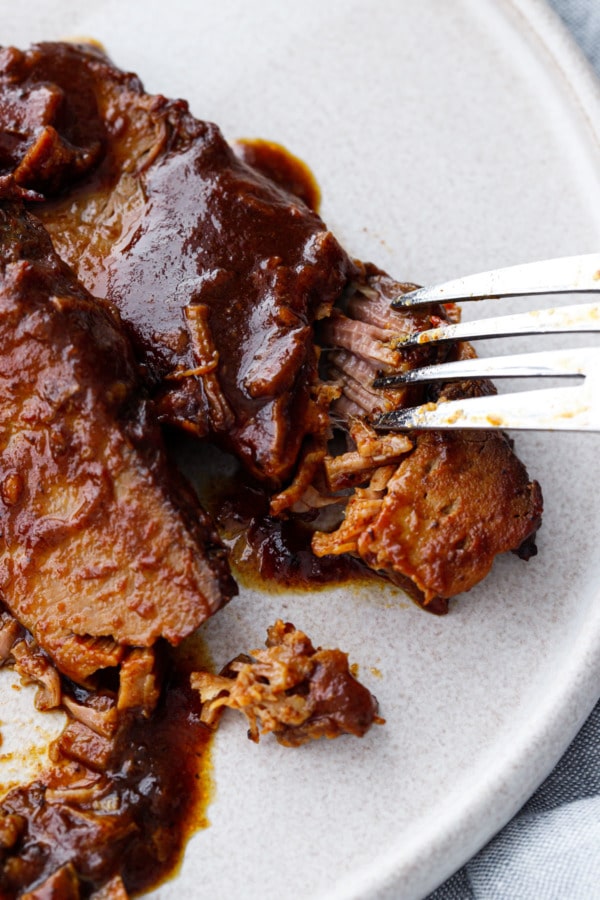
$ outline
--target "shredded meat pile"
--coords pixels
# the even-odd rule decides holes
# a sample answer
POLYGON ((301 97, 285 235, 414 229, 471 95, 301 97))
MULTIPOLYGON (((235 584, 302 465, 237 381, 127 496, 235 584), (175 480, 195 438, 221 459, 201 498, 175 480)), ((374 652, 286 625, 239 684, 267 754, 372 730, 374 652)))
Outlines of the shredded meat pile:
POLYGON ((214 726, 220 704, 238 705, 250 719, 253 736, 258 737, 257 721, 287 746, 297 746, 311 739, 349 734, 362 736, 378 718, 376 699, 349 674, 347 656, 338 650, 315 650, 308 636, 279 621, 269 631, 268 651, 255 651, 256 662, 231 664, 238 676, 225 677, 189 671, 174 659, 162 658, 163 668, 169 670, 168 689, 162 691, 150 718, 144 709, 119 709, 119 696, 108 687, 88 691, 61 681, 51 662, 22 627, 6 612, 0 614, 0 664, 12 664, 25 680, 38 684, 37 705, 41 710, 54 706, 59 699, 69 715, 68 725, 50 749, 51 765, 33 783, 10 790, 0 801, 0 896, 5 900, 59 898, 63 900, 122 900, 153 885, 176 865, 191 817, 197 816, 201 768, 198 764, 211 733, 205 722, 214 726), (226 690, 230 697, 208 702, 226 690), (198 690, 208 698, 201 708, 198 690))
POLYGON ((374 722, 383 722, 376 715, 378 702, 351 674, 346 654, 337 649, 315 649, 307 635, 279 619, 267 632, 266 650, 252 650, 250 656, 240 656, 230 663, 221 675, 213 675, 207 672, 195 672, 191 678, 192 686, 199 691, 203 706, 202 718, 208 725, 215 726, 224 707, 240 710, 249 721, 249 737, 258 743, 260 734, 273 733, 278 742, 286 746, 297 746, 322 737, 333 738, 345 733, 362 737, 374 722))
POLYGON ((162 692, 150 718, 140 709, 119 710, 119 696, 109 688, 87 691, 64 681, 32 639, 6 612, 0 616, 0 664, 12 664, 25 680, 40 684, 37 697, 39 708, 53 706, 59 694, 70 720, 60 736, 50 747, 50 765, 30 784, 14 788, 0 798, 0 896, 5 900, 47 900, 52 897, 61 900, 125 900, 132 894, 150 887, 177 863, 190 821, 196 815, 202 785, 200 761, 210 734, 201 722, 199 704, 189 686, 189 675, 170 666, 169 690, 162 692))

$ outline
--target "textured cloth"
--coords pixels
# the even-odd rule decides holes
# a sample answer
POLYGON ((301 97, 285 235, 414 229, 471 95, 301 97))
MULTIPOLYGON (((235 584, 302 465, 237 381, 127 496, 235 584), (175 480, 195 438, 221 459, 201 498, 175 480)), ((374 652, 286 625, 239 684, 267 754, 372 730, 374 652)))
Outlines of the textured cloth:
POLYGON ((549 4, 561 18, 600 76, 600 0, 548 0, 549 4))
POLYGON ((552 773, 514 819, 476 856, 456 874, 430 895, 429 900, 597 900, 600 896, 600 704, 598 704, 570 748, 552 773))
MULTIPOLYGON (((599 703, 560 763, 514 819, 478 854, 458 872, 429 896, 428 900, 600 900, 600 707, 599 703)), ((548 0, 553 9, 558 13, 600 76, 600 0, 548 0)))

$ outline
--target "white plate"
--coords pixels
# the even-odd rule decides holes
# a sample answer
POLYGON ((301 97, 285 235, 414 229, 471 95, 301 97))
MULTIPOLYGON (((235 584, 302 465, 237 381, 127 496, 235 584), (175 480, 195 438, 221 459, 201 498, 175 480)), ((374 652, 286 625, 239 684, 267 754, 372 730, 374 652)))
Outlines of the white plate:
MULTIPOLYGON (((518 451, 543 486, 547 508, 537 558, 526 564, 511 556, 500 560, 486 583, 459 600, 445 620, 426 615, 388 588, 261 596, 246 591, 204 629, 216 663, 263 641, 265 627, 282 614, 324 646, 339 645, 359 664, 361 677, 377 695, 388 724, 359 741, 348 739, 291 752, 266 739, 257 747, 246 740, 243 723, 225 720, 214 753, 215 799, 209 809, 210 827, 192 838, 179 876, 155 891, 154 897, 283 898, 415 898, 434 888, 509 819, 555 763, 597 700, 600 668, 598 496, 595 485, 598 437, 536 435, 518 438, 518 451)), ((29 1, 2 11, 2 40, 24 45, 35 39, 88 34, 101 40, 119 65, 139 72, 149 90, 188 97, 196 115, 218 121, 228 137, 259 135, 285 143, 312 166, 323 188, 323 216, 353 254, 376 262, 401 279, 423 281, 538 257, 598 250, 600 238, 600 102, 592 77, 542 0, 394 0, 375 2, 305 0, 301 3, 188 0, 147 0, 143 3, 29 1)))

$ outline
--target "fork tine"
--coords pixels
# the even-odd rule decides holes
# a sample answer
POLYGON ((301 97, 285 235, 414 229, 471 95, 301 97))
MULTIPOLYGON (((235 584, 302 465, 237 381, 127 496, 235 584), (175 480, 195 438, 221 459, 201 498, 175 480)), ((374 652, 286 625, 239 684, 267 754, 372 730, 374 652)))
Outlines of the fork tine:
POLYGON ((555 388, 473 398, 429 404, 411 409, 400 409, 382 415, 372 423, 377 430, 390 431, 444 429, 483 429, 500 428, 510 430, 533 430, 598 431, 600 426, 593 392, 585 382, 583 386, 555 388))
POLYGON ((402 344, 402 348, 438 341, 461 340, 473 340, 479 338, 504 337, 527 334, 600 332, 600 302, 531 311, 511 315, 450 324, 416 333, 410 336, 402 344))
POLYGON ((480 378, 570 376, 584 376, 591 363, 592 356, 596 359, 599 352, 597 348, 578 348, 518 354, 501 357, 467 359, 432 365, 391 375, 381 376, 374 381, 374 387, 381 388, 401 387, 407 384, 454 381, 480 378))
POLYGON ((392 301, 392 307, 396 309, 448 302, 540 294, 584 292, 600 292, 600 254, 594 253, 581 256, 565 257, 494 270, 453 280, 430 287, 421 288, 403 295, 392 301))

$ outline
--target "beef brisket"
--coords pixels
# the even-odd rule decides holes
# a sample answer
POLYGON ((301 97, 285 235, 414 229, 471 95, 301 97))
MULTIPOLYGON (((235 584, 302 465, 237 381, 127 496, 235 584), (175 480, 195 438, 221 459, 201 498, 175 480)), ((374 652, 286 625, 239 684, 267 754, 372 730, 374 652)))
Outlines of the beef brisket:
MULTIPOLYGON (((438 361, 446 355, 471 353, 469 346, 402 348, 405 335, 441 322, 456 311, 438 307, 423 313, 392 313, 388 301, 404 287, 371 268, 352 263, 310 207, 265 175, 264 154, 243 153, 264 173, 238 159, 215 126, 195 119, 184 102, 146 94, 136 76, 120 72, 96 47, 42 43, 25 52, 7 48, 0 57, 0 120, 10 135, 0 159, 0 192, 26 197, 48 229, 59 252, 72 265, 91 292, 116 303, 132 336, 145 381, 154 395, 160 420, 220 441, 235 452, 249 472, 277 491, 270 504, 274 516, 285 516, 329 504, 346 505, 345 521, 337 531, 316 534, 312 548, 319 554, 352 553, 393 580, 411 579, 426 602, 469 588, 488 572, 496 553, 525 546, 530 553, 541 518, 541 493, 502 435, 402 438, 387 436, 357 446, 355 439, 375 412, 424 400, 414 388, 386 392, 371 387, 376 374, 438 361), (348 435, 346 451, 337 459, 328 442, 335 427, 348 435), (420 491, 425 473, 436 490, 420 491)), ((473 385, 460 385, 452 391, 473 392, 473 385)))
POLYGON ((331 308, 354 267, 323 223, 304 203, 238 159, 216 126, 193 118, 185 102, 145 94, 138 79, 117 69, 95 47, 40 43, 25 53, 10 48, 0 54, 0 124, 12 139, 0 159, 0 191, 46 200, 35 208, 51 235, 60 256, 73 266, 90 293, 114 301, 129 328, 139 359, 157 396, 160 419, 203 436, 216 436, 235 452, 255 476, 278 485, 290 474, 305 436, 324 427, 310 392, 316 376, 316 357, 312 339, 311 321, 331 308))
POLYGON ((114 309, 93 299, 56 255, 42 225, 17 207, 6 203, 0 208, 0 573, 0 595, 11 613, 28 628, 65 675, 83 682, 98 669, 121 664, 133 647, 151 647, 160 637, 176 644, 223 604, 234 590, 223 547, 192 493, 167 464, 161 436, 140 385, 130 347, 114 309))

